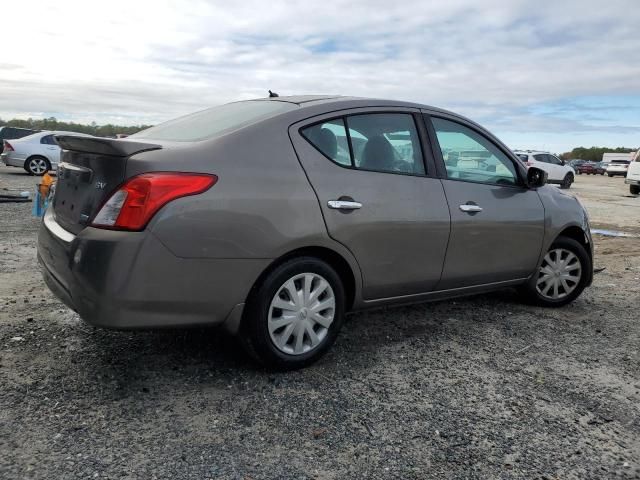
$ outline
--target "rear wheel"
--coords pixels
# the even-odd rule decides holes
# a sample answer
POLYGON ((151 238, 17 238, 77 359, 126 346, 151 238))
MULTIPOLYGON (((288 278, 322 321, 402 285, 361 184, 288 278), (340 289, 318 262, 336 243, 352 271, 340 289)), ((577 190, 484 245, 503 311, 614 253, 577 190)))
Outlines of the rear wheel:
POLYGON ((574 178, 573 174, 569 173, 567 173, 564 178, 560 185, 562 189, 569 189, 574 180, 574 178))
POLYGON ((334 343, 343 322, 345 305, 345 296, 343 284, 335 270, 325 262, 312 257, 301 257, 288 261, 274 269, 255 289, 249 298, 240 333, 242 342, 248 353, 261 363, 272 368, 288 370, 304 367, 319 359, 334 343))
POLYGON ((639 195, 640 193, 640 185, 630 185, 630 193, 634 195, 639 195))
POLYGON ((609 172, 608 177, 613 177, 613 174, 610 174, 609 172))
POLYGON ((589 272, 592 268, 591 260, 584 246, 575 240, 567 237, 559 237, 551 246, 545 255, 538 271, 529 282, 522 287, 522 292, 529 301, 542 306, 557 307, 565 305, 571 302, 580 295, 585 288, 589 272))
POLYGON ((51 169, 51 165, 47 159, 39 156, 29 157, 25 163, 25 169, 28 173, 32 175, 41 176, 45 173, 51 169))

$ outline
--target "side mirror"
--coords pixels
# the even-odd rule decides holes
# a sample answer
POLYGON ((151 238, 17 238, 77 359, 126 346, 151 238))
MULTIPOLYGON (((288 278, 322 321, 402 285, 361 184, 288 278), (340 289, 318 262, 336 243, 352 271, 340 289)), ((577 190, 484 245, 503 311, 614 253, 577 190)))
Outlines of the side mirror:
POLYGON ((535 167, 529 167, 527 171, 527 186, 530 188, 535 188, 544 186, 546 184, 548 175, 546 171, 535 167))

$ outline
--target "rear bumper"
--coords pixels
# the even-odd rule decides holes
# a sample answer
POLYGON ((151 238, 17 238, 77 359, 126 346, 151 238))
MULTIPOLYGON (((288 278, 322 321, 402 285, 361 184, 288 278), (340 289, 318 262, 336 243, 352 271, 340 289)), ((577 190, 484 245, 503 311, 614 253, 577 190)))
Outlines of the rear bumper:
POLYGON ((18 158, 10 152, 6 152, 1 154, 0 155, 0 160, 7 166, 20 167, 24 167, 25 158, 18 158))
POLYGON ((246 260, 240 259, 187 259, 176 257, 150 232, 123 232, 86 228, 77 237, 64 230, 56 223, 52 213, 48 209, 38 235, 38 257, 45 283, 54 294, 88 323, 102 327, 120 329, 132 329, 226 324, 231 331, 235 329, 248 293, 255 280, 269 262, 263 259, 246 260))
POLYGON ((626 178, 625 181, 626 184, 636 185, 640 185, 640 179, 638 179, 626 178))

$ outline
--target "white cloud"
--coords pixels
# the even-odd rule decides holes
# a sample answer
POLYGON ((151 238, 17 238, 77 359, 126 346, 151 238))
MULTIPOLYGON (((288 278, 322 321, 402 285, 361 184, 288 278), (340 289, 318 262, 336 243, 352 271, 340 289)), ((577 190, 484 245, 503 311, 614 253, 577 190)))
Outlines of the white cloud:
MULTIPOLYGON (((95 2, 64 0, 57 2, 22 0, 4 10, 2 33, 6 47, 0 50, 0 116, 49 112, 63 118, 130 123, 154 122, 230 100, 263 96, 269 88, 282 94, 333 93, 406 99, 454 109, 508 131, 504 118, 517 118, 520 131, 525 124, 542 132, 553 128, 525 110, 530 105, 587 95, 640 95, 640 34, 640 11, 636 0, 584 1, 537 1, 469 0, 388 2, 384 1, 289 2, 123 1, 95 2)), ((582 130, 580 122, 570 128, 582 130)))

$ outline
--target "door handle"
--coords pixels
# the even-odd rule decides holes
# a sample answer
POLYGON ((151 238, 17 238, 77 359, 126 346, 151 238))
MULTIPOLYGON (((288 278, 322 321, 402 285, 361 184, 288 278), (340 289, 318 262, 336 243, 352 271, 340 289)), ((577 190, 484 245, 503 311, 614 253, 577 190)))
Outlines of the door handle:
POLYGON ((327 203, 329 208, 333 209, 344 210, 354 210, 362 208, 362 203, 354 201, 342 200, 331 200, 327 203))
POLYGON ((461 204, 463 205, 459 205, 459 209, 464 212, 471 213, 479 212, 483 211, 482 207, 479 206, 474 204, 461 204))

